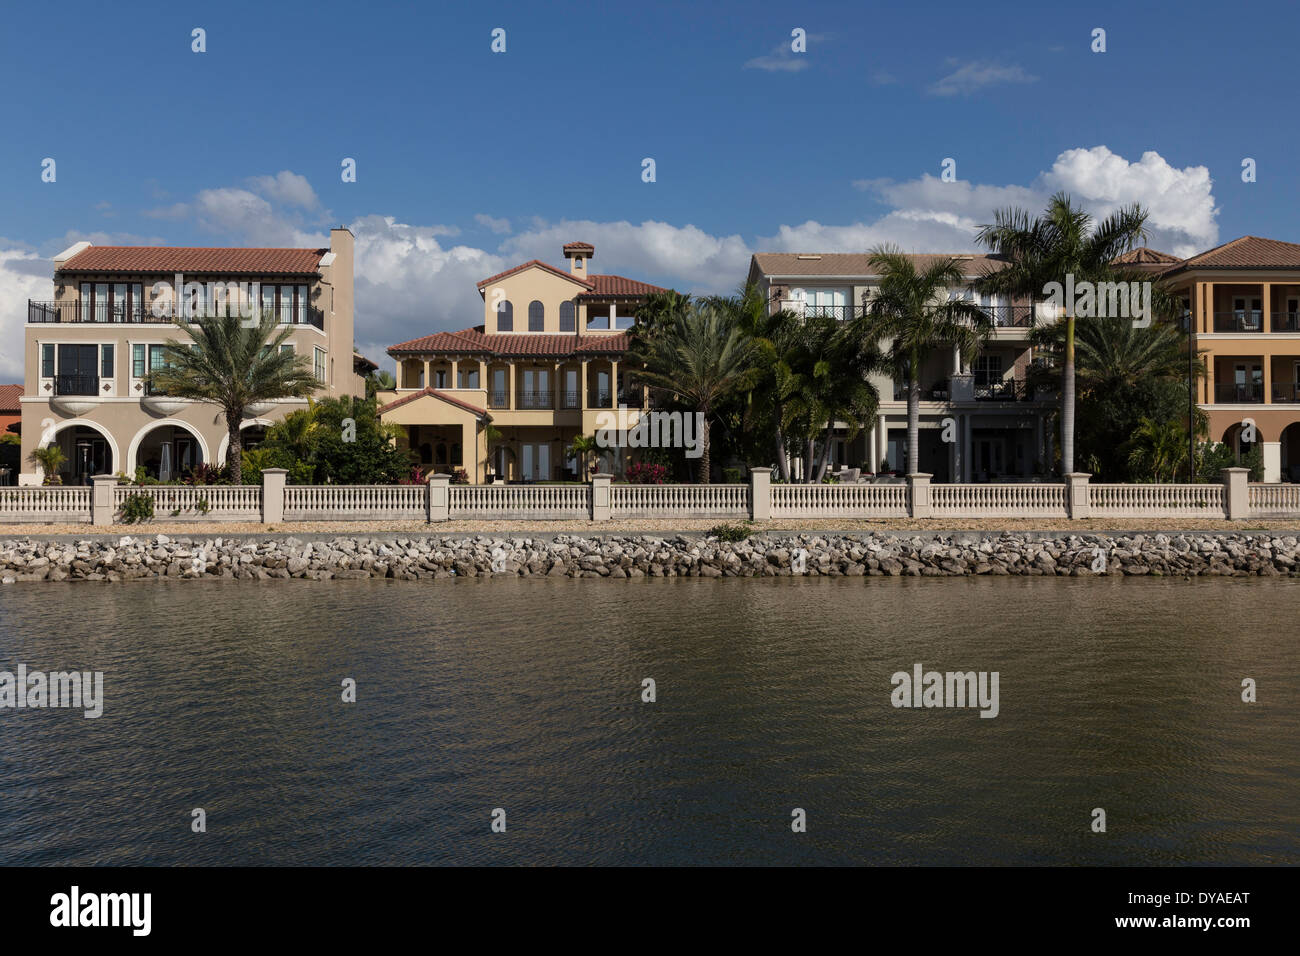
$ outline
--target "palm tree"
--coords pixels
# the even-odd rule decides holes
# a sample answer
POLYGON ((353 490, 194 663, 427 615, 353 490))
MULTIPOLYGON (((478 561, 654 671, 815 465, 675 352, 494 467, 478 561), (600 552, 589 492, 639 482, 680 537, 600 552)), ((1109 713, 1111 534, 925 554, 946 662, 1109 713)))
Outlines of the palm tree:
POLYGON ((830 316, 808 316, 791 336, 797 341, 786 351, 777 365, 778 396, 783 403, 783 426, 799 422, 805 426, 804 481, 820 482, 826 473, 836 420, 845 422, 849 441, 861 430, 863 420, 873 419, 880 399, 877 390, 867 377, 872 371, 881 371, 886 363, 875 341, 867 341, 830 316), (814 436, 819 430, 824 432, 820 457, 814 466, 813 458, 814 436))
POLYGON ((590 436, 576 435, 567 449, 566 454, 577 459, 580 465, 582 480, 588 481, 590 464, 593 459, 598 459, 603 450, 595 435, 590 436))
POLYGON ((663 327, 651 338, 635 339, 631 347, 632 377, 649 386, 664 390, 695 410, 702 419, 699 482, 710 483, 710 418, 716 406, 732 393, 748 387, 753 381, 751 359, 754 344, 714 305, 693 303, 663 327))
POLYGON ((1156 483, 1165 480, 1166 473, 1172 480, 1186 450, 1186 430, 1178 421, 1170 420, 1158 422, 1144 416, 1125 446, 1128 453, 1129 465, 1135 475, 1149 475, 1156 483))
POLYGON ((166 365, 149 374, 149 384, 177 397, 194 399, 216 405, 223 411, 229 435, 227 462, 233 484, 242 484, 242 448, 240 428, 247 406, 257 402, 308 396, 320 387, 305 357, 279 349, 294 331, 288 326, 276 333, 277 321, 273 313, 265 312, 257 325, 247 325, 236 315, 206 317, 196 321, 175 323, 192 341, 186 345, 170 339, 166 344, 166 365))
POLYGON ((718 309, 752 342, 752 380, 744 396, 741 420, 744 429, 750 433, 769 434, 781 479, 790 482, 790 469, 785 430, 788 418, 777 379, 777 369, 781 364, 783 353, 795 345, 795 336, 802 319, 787 308, 772 312, 767 298, 752 281, 732 296, 711 296, 704 302, 718 309))
MULTIPOLYGON (((1145 240, 1146 212, 1137 204, 1121 208, 1095 227, 1092 215, 1073 206, 1070 196, 1062 192, 1053 196, 1043 214, 1035 219, 1025 210, 1012 208, 996 212, 994 223, 981 227, 976 240, 1007 260, 1006 267, 986 274, 980 287, 991 292, 1028 297, 1032 304, 1044 299, 1047 283, 1064 283, 1070 274, 1076 281, 1113 281, 1124 276, 1113 261, 1145 240)), ((1075 319, 1073 303, 1066 303, 1061 398, 1062 470, 1066 475, 1074 471, 1075 369, 1075 319)))
POLYGON ((907 382, 907 473, 919 472, 919 413, 921 368, 931 353, 941 349, 955 348, 965 364, 971 362, 992 333, 989 316, 972 302, 950 299, 949 291, 965 283, 960 267, 952 259, 940 259, 919 272, 912 258, 891 247, 880 247, 872 252, 870 263, 881 275, 879 289, 862 318, 854 321, 855 332, 864 349, 882 340, 889 342, 888 359, 896 374, 907 382))
POLYGON ((58 445, 52 444, 47 447, 37 447, 28 455, 31 462, 39 466, 43 473, 43 484, 49 485, 56 483, 60 469, 66 462, 66 456, 58 445))

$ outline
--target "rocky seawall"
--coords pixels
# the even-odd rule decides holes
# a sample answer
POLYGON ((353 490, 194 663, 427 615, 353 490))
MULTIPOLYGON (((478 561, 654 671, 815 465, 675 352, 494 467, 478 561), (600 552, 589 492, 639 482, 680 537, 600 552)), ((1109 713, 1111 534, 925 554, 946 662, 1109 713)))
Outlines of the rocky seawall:
POLYGON ((0 541, 0 581, 6 584, 30 581, 117 581, 152 578, 311 579, 392 578, 406 580, 503 575, 608 578, 672 577, 1049 575, 1054 576, 1283 576, 1300 574, 1300 538, 1263 533, 1099 534, 964 533, 923 535, 759 533, 736 543, 700 536, 615 535, 611 536, 343 536, 311 541, 293 537, 168 537, 164 535, 73 540, 17 539, 0 541))

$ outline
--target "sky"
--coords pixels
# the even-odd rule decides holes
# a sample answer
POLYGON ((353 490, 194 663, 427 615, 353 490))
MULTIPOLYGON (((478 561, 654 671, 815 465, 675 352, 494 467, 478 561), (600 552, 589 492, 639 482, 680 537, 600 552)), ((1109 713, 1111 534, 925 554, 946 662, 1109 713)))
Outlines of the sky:
POLYGON ((356 342, 387 369, 386 346, 483 321, 477 281, 534 257, 564 267, 560 246, 575 239, 595 244, 592 272, 615 273, 695 293, 730 292, 742 284, 754 251, 859 252, 887 243, 915 252, 975 252, 974 232, 1009 205, 1038 211, 1061 189, 1098 217, 1133 201, 1148 209, 1149 246, 1183 256, 1247 234, 1299 242, 1295 44, 1300 6, 1292 2, 954 3, 663 2, 541 3, 3 3, 0 19, 0 287, 0 380, 21 381, 25 300, 52 298, 50 257, 80 239, 98 244, 324 246, 330 225, 347 224, 356 236, 356 342), (343 182, 343 160, 355 160, 355 182, 343 182), (1242 181, 1246 159, 1254 160, 1254 182, 1242 181), (494 52, 494 31, 504 31, 504 52, 494 52))

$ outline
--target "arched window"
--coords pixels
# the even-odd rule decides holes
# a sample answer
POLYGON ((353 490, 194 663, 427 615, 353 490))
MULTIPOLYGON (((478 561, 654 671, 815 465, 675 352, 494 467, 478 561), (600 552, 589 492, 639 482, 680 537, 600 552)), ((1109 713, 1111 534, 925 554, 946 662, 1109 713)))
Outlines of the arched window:
POLYGON ((576 331, 576 309, 573 302, 566 300, 560 304, 559 321, 559 327, 561 332, 572 332, 576 331))
POLYGON ((497 307, 497 330, 503 332, 508 332, 513 331, 513 304, 508 300, 502 300, 497 307))
POLYGON ((528 313, 528 328, 529 332, 544 332, 544 305, 538 300, 534 300, 529 304, 528 313))

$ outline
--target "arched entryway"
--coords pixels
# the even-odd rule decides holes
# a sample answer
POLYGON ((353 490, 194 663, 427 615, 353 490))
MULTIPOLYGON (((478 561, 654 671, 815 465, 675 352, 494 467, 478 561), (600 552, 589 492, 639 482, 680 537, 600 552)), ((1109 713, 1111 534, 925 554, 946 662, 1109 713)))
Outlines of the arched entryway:
MULTIPOLYGON (((267 419, 257 418, 244 421, 240 426, 241 442, 241 450, 247 451, 257 447, 265 440, 268 430, 274 423, 267 419)), ((229 445, 229 436, 223 433, 214 464, 220 466, 225 464, 229 445)))
POLYGON ((118 450, 116 444, 108 430, 94 422, 73 418, 56 426, 46 445, 57 445, 63 453, 65 461, 59 472, 63 484, 88 485, 94 475, 113 474, 118 457, 118 450))
POLYGON ((1295 483, 1300 483, 1300 422, 1289 424, 1280 435, 1281 476, 1283 480, 1295 483))
POLYGON ((133 472, 143 467, 145 476, 162 481, 169 481, 181 478, 200 464, 209 461, 208 449, 201 436, 192 426, 172 419, 148 425, 136 435, 128 454, 128 462, 133 472))

